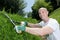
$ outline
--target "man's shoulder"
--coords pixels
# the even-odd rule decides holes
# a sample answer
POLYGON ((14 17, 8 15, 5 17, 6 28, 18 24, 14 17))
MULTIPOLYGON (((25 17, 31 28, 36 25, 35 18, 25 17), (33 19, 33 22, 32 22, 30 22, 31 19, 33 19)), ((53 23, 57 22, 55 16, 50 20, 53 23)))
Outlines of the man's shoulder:
POLYGON ((52 18, 48 19, 53 22, 58 22, 56 19, 52 18))
POLYGON ((44 21, 39 22, 42 23, 44 23, 44 21))
POLYGON ((59 23, 56 19, 50 18, 49 23, 48 21, 49 25, 51 25, 59 26, 59 23))

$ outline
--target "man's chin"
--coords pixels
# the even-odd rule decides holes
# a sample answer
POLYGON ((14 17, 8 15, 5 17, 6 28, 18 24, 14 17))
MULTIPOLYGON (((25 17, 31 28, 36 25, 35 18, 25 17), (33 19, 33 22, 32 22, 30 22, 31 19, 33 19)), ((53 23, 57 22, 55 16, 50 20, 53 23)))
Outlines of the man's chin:
POLYGON ((42 18, 41 18, 42 20, 44 19, 42 18))

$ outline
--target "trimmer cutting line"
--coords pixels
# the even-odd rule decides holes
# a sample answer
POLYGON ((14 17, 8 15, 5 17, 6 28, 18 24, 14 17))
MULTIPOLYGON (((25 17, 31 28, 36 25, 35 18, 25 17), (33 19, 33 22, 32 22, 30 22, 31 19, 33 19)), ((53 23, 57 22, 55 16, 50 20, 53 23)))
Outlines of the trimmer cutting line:
POLYGON ((5 15, 10 21, 15 27, 16 25, 10 17, 6 14, 5 15))
POLYGON ((9 14, 4 13, 4 14, 10 21, 15 27, 17 22, 19 25, 20 23, 13 20, 7 15, 9 14))

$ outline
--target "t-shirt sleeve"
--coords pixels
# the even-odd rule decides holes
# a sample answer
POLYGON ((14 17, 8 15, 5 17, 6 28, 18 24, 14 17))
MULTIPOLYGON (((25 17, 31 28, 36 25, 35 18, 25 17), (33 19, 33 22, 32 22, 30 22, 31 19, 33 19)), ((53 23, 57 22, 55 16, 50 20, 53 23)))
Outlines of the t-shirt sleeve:
POLYGON ((43 23, 42 21, 41 21, 42 22, 38 23, 41 27, 43 23))
POLYGON ((50 27, 55 31, 56 30, 58 25, 56 21, 54 20, 50 20, 46 26, 50 27))

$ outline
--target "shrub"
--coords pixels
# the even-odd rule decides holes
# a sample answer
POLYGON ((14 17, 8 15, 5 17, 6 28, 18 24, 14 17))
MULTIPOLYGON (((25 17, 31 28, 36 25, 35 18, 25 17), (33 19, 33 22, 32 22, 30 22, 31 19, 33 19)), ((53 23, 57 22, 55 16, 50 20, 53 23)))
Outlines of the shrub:
POLYGON ((60 24, 60 8, 57 9, 53 12, 51 13, 50 17, 56 19, 60 24))
MULTIPOLYGON (((15 30, 14 31, 14 26, 12 24, 9 20, 9 19, 4 16, 3 13, 7 13, 3 11, 1 12, 0 10, 0 40, 25 40, 23 39, 28 40, 39 40, 43 39, 37 36, 35 36, 31 34, 24 32, 21 34, 17 34, 15 30)), ((28 18, 23 18, 23 17, 17 14, 8 14, 13 20, 21 22, 19 21, 27 21, 32 23, 36 23, 37 21, 34 19, 29 18, 27 19, 28 18)))

